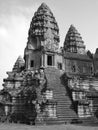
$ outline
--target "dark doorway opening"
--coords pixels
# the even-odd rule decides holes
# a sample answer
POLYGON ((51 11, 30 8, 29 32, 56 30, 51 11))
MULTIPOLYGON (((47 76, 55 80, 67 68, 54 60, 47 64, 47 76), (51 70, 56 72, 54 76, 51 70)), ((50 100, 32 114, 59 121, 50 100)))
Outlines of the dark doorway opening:
POLYGON ((31 60, 31 67, 34 67, 34 60, 31 60))
POLYGON ((53 56, 49 55, 47 57, 47 65, 52 66, 53 65, 52 60, 53 56))

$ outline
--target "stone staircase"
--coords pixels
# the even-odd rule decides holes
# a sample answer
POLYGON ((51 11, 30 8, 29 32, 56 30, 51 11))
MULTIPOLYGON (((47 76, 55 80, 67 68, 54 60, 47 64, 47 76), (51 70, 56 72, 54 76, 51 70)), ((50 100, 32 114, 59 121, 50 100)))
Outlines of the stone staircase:
POLYGON ((48 88, 53 90, 53 96, 54 94, 53 101, 54 99, 57 103, 57 119, 53 120, 54 119, 48 120, 48 123, 51 123, 52 121, 52 124, 57 122, 58 123, 69 123, 74 119, 78 119, 77 115, 73 109, 72 104, 72 102, 69 96, 68 97, 68 93, 66 87, 67 86, 65 86, 61 83, 61 79, 60 78, 62 74, 61 75, 61 71, 51 67, 52 68, 47 68, 45 69, 45 73, 47 80, 47 86, 48 88))

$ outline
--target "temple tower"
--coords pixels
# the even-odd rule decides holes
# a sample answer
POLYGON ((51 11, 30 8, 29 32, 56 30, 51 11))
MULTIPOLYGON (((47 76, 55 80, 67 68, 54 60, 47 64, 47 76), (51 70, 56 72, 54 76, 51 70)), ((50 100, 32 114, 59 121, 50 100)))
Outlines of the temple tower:
POLYGON ((19 56, 16 61, 13 67, 13 72, 20 72, 22 68, 23 70, 25 66, 24 67, 25 63, 24 59, 20 56, 19 56))
POLYGON ((28 39, 26 47, 24 51, 24 60, 19 56, 14 65, 12 71, 8 72, 7 71, 8 77, 2 81, 4 81, 3 88, 0 92, 0 118, 2 122, 8 120, 13 122, 17 122, 29 124, 54 124, 77 123, 88 122, 91 126, 92 122, 98 124, 98 108, 98 48, 93 56, 90 51, 86 52, 84 43, 79 33, 72 24, 69 29, 65 38, 64 45, 60 50, 59 47, 59 29, 57 23, 53 14, 48 6, 43 2, 35 13, 30 25, 28 36, 28 39))
POLYGON ((28 70, 37 69, 41 67, 42 66, 46 67, 49 66, 57 66, 56 54, 58 52, 59 44, 59 30, 58 25, 53 14, 48 6, 44 3, 43 2, 39 8, 38 9, 36 13, 35 11, 34 17, 33 17, 31 22, 28 36, 28 40, 27 45, 25 49, 24 56, 26 64, 26 69, 28 70))
POLYGON ((69 29, 65 38, 64 46, 64 50, 67 52, 69 52, 81 54, 85 54, 85 47, 84 43, 80 34, 72 24, 69 29))
POLYGON ((92 75, 93 68, 93 64, 92 61, 88 55, 86 51, 84 43, 80 34, 77 30, 73 25, 71 25, 66 35, 64 43, 64 51, 65 67, 65 72, 68 73, 72 74, 73 76, 73 74, 84 75, 92 75))

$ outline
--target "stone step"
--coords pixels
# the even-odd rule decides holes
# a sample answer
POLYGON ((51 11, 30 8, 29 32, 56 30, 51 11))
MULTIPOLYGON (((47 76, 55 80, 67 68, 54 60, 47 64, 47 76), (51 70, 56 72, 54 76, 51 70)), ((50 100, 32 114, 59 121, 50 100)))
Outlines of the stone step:
POLYGON ((65 122, 66 119, 66 122, 69 118, 70 122, 73 118, 77 119, 78 118, 77 115, 72 108, 72 102, 69 96, 69 95, 66 94, 68 93, 66 87, 66 86, 61 83, 61 75, 59 70, 48 68, 46 71, 46 77, 48 81, 47 80, 48 84, 47 83, 48 87, 48 88, 52 88, 53 89, 54 99, 56 102, 57 100, 57 116, 59 120, 59 122, 65 122))

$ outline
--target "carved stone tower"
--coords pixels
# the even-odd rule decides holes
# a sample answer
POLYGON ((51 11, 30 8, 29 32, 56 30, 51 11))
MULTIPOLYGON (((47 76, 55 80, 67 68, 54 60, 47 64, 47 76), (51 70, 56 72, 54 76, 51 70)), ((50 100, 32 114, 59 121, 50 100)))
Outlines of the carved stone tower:
POLYGON ((64 50, 67 52, 69 52, 81 54, 85 54, 85 46, 83 41, 82 38, 79 33, 73 25, 71 25, 67 33, 64 44, 64 50))
POLYGON ((58 66, 55 64, 57 64, 54 57, 58 51, 59 45, 59 29, 57 23, 53 14, 48 6, 44 3, 43 2, 39 8, 38 9, 36 13, 35 11, 34 17, 33 17, 31 22, 28 36, 28 40, 27 45, 25 49, 24 56, 26 64, 26 69, 28 70, 37 69, 41 67, 42 66, 46 67, 47 66, 58 66))
POLYGON ((6 121, 13 122, 17 122, 29 124, 37 124, 35 125, 44 124, 55 124, 76 123, 88 123, 91 125, 96 123, 98 126, 98 48, 93 56, 90 51, 86 52, 84 43, 80 35, 76 29, 72 24, 68 31, 65 39, 64 46, 59 50, 59 29, 56 21, 51 11, 48 6, 43 2, 35 13, 30 25, 27 44, 24 53, 24 60, 19 56, 14 65, 12 71, 7 71, 8 77, 2 81, 4 81, 3 88, 0 92, 0 121, 4 122, 6 121))

